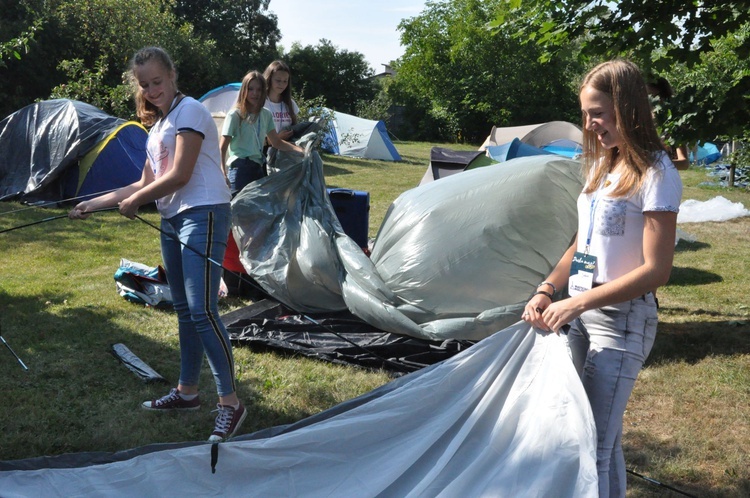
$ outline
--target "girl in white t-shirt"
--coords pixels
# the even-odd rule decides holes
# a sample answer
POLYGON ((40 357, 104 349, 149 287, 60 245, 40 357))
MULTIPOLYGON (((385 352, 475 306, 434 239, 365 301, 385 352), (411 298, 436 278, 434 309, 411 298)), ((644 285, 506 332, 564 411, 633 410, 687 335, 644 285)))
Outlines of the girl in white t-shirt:
POLYGON ((297 116, 299 113, 299 109, 291 94, 291 72, 289 66, 281 61, 277 60, 270 63, 263 74, 268 86, 268 92, 264 107, 272 113, 276 131, 283 140, 287 140, 291 139, 293 135, 291 127, 298 123, 297 116))
POLYGON ((557 332, 566 331, 572 359, 589 397, 597 429, 597 463, 600 497, 625 497, 626 473, 621 443, 623 415, 636 378, 655 341, 657 318, 654 291, 669 280, 673 260, 677 214, 682 193, 681 180, 657 133, 644 80, 637 66, 625 60, 614 60, 595 67, 584 79, 579 93, 583 119, 583 167, 585 186, 578 200, 579 225, 577 238, 526 305, 522 318, 538 329, 557 332), (553 302, 553 296, 567 285, 569 297, 553 302))
POLYGON ((180 376, 176 387, 162 397, 142 402, 142 408, 154 412, 194 411, 200 409, 198 383, 205 355, 214 375, 219 401, 215 426, 208 440, 216 443, 233 436, 248 414, 238 397, 232 348, 227 331, 220 318, 218 304, 221 268, 211 262, 223 259, 231 223, 230 193, 221 168, 217 130, 208 110, 193 98, 182 95, 177 88, 177 72, 169 55, 159 47, 147 47, 138 51, 130 63, 137 114, 143 124, 150 127, 147 143, 147 158, 141 179, 116 191, 77 204, 69 213, 71 219, 87 219, 95 210, 117 206, 121 214, 131 219, 135 218, 140 207, 155 201, 161 216, 161 247, 174 307, 177 315, 180 350, 180 376))

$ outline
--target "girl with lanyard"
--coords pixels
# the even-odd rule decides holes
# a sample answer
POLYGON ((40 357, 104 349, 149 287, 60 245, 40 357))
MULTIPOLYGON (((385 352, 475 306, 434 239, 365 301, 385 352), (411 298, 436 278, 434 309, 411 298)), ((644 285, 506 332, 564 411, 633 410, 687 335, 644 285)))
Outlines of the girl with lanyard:
POLYGON ((175 310, 178 316, 181 363, 179 385, 161 398, 144 402, 142 408, 158 412, 196 410, 200 407, 198 384, 204 352, 207 356, 215 380, 219 398, 218 413, 209 441, 218 442, 234 435, 248 414, 237 397, 232 349, 228 334, 219 316, 218 303, 221 268, 209 262, 223 260, 231 223, 230 194, 221 168, 217 130, 210 113, 195 99, 182 95, 177 88, 175 67, 169 55, 158 47, 148 47, 137 52, 131 62, 130 74, 133 80, 137 114, 144 124, 151 127, 147 142, 147 160, 140 180, 116 191, 78 204, 68 213, 71 219, 86 219, 94 210, 117 206, 122 215, 134 220, 141 206, 155 201, 161 216, 161 248, 175 310))
POLYGON ((264 73, 264 77, 268 85, 268 94, 264 106, 272 112, 276 131, 283 140, 290 140, 293 135, 291 127, 297 123, 297 116, 299 113, 299 109, 291 94, 291 72, 287 64, 281 61, 277 60, 268 65, 264 73))
POLYGON ((281 139, 275 128, 271 111, 263 107, 266 100, 266 81, 258 71, 251 71, 243 78, 236 105, 227 115, 224 121, 220 142, 221 158, 233 196, 248 184, 265 176, 263 152, 263 145, 267 137, 273 147, 279 150, 304 154, 304 149, 281 139))
POLYGON ((597 428, 597 466, 600 497, 625 497, 626 469, 621 443, 623 415, 637 376, 653 345, 657 326, 657 306, 653 292, 668 281, 673 263, 677 214, 682 193, 681 180, 658 135, 654 122, 645 83, 637 66, 625 60, 614 60, 595 67, 584 79, 580 89, 580 100, 584 124, 582 161, 585 186, 578 200, 579 225, 577 238, 526 305, 522 318, 536 328, 555 332, 566 331, 572 359, 588 395, 597 428), (567 284, 569 297, 553 302, 553 296, 567 284))

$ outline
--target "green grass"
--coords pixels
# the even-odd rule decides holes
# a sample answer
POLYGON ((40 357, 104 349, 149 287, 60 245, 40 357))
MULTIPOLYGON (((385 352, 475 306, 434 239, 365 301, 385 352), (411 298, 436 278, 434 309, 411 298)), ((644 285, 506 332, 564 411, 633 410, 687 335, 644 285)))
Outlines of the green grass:
MULTIPOLYGON (((0 235, 0 325, 4 337, 29 367, 25 372, 5 347, 0 345, 0 372, 4 400, 0 412, 0 459, 6 460, 84 451, 115 451, 152 443, 205 440, 212 426, 213 380, 206 366, 201 381, 204 406, 198 414, 157 416, 137 408, 141 401, 166 393, 166 385, 145 385, 110 355, 111 344, 122 342, 172 383, 176 382, 179 369, 175 315, 131 304, 116 295, 113 278, 121 257, 151 265, 160 264, 158 233, 147 225, 103 212, 82 223, 62 219, 0 235)), ((750 266, 750 217, 720 223, 681 224, 680 229, 694 237, 696 242, 678 244, 670 283, 658 291, 661 304, 659 332, 652 354, 640 377, 626 412, 623 440, 629 469, 701 497, 742 497, 750 495, 750 304, 748 297, 750 266)), ((251 411, 242 432, 293 422, 368 391, 390 380, 386 374, 236 347, 239 394, 251 411)), ((368 191, 371 197, 369 236, 375 237, 389 204, 404 191, 416 186, 427 168, 431 143, 396 143, 405 161, 398 163, 323 156, 328 186, 368 191)), ((706 180, 705 170, 694 168, 681 173, 685 187, 683 198, 705 200, 720 195, 750 207, 750 191, 697 187, 706 180)), ((26 209, 16 204, 1 203, 0 230, 66 212, 58 209, 26 209)), ((679 496, 630 475, 628 497, 679 496)), ((239 298, 222 300, 223 313, 248 304, 239 298)), ((153 224, 159 219, 155 212, 142 213, 153 224)), ((475 147, 446 145, 451 148, 469 150, 475 147)))

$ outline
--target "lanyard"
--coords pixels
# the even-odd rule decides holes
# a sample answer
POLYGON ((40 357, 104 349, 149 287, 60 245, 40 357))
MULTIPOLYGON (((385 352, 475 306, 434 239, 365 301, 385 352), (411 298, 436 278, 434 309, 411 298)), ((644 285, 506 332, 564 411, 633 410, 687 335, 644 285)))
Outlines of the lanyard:
MULTIPOLYGON (((590 208, 589 225, 584 252, 585 255, 588 255, 589 253, 593 231, 593 224, 594 226, 596 208, 599 202, 599 194, 603 187, 600 185, 598 189, 594 193, 591 202, 590 208)), ((607 182, 604 183, 607 185, 607 182)))
POLYGON ((590 246, 593 233, 593 228, 595 217, 596 206, 598 205, 598 189, 594 194, 591 202, 590 211, 590 219, 589 226, 584 252, 585 256, 589 254, 590 246))

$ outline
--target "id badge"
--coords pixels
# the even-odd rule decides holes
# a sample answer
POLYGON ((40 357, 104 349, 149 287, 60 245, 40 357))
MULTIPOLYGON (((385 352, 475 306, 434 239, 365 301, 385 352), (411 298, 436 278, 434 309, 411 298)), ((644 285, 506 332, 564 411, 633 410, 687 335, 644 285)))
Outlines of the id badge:
POLYGON ((592 255, 588 255, 581 252, 576 252, 573 257, 568 284, 568 292, 570 296, 574 296, 591 289, 593 286, 594 271, 596 267, 596 257, 592 255))

